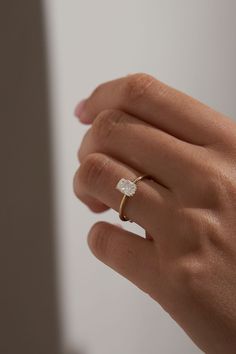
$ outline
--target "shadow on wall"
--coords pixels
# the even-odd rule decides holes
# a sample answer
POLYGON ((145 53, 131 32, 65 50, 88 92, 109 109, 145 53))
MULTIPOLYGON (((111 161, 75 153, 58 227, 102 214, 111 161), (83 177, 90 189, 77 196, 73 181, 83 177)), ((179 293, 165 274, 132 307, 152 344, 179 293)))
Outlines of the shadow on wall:
POLYGON ((60 340, 56 291, 54 253, 54 239, 51 186, 50 161, 49 119, 46 70, 41 7, 38 0, 0 0, 0 42, 1 46, 0 65, 0 140, 1 144, 0 155, 1 166, 0 175, 0 304, 0 354, 60 354, 60 340))

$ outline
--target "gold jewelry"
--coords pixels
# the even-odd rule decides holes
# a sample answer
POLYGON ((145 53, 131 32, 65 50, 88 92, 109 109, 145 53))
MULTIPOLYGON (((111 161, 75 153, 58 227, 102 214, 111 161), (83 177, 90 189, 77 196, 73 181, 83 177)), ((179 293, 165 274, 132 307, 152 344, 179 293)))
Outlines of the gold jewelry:
POLYGON ((119 216, 122 221, 128 221, 133 222, 127 218, 124 214, 124 210, 127 199, 135 195, 135 193, 137 189, 137 183, 142 180, 145 179, 149 179, 154 180, 154 178, 148 175, 143 175, 136 178, 136 179, 132 181, 122 178, 118 183, 116 187, 123 195, 124 193, 124 195, 121 201, 119 209, 119 216))

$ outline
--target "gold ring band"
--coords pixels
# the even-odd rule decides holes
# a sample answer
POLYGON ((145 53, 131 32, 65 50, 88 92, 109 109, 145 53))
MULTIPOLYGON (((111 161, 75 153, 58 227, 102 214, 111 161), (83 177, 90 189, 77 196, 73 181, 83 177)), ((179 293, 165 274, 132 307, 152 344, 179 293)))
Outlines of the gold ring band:
POLYGON ((119 209, 119 216, 122 221, 128 221, 133 222, 127 218, 124 214, 124 211, 127 199, 131 197, 135 194, 137 186, 136 188, 136 186, 138 182, 144 179, 154 180, 154 178, 152 176, 148 175, 142 175, 138 177, 135 180, 131 181, 123 179, 120 180, 117 185, 117 189, 119 189, 124 195, 121 201, 119 209), (126 190, 125 192, 125 188, 120 187, 119 185, 121 182, 121 186, 123 181, 123 185, 125 182, 131 190, 130 189, 128 194, 126 190))

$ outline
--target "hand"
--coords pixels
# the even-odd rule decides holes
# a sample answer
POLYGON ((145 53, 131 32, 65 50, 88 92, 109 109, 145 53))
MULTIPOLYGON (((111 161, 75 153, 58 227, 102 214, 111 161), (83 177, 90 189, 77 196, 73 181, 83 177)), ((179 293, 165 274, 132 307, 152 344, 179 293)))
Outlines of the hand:
POLYGON ((81 122, 92 124, 84 138, 78 153, 81 164, 74 178, 75 194, 95 212, 100 212, 110 208, 118 211, 122 195, 115 187, 120 178, 132 179, 143 174, 153 175, 157 182, 145 180, 139 182, 136 194, 127 200, 125 211, 126 216, 144 228, 149 236, 145 239, 108 223, 98 223, 93 226, 88 237, 88 244, 96 257, 128 279, 158 302, 177 322, 204 352, 215 354, 236 353, 236 124, 228 118, 186 95, 165 85, 149 75, 137 74, 100 85, 92 94, 77 110, 81 122))

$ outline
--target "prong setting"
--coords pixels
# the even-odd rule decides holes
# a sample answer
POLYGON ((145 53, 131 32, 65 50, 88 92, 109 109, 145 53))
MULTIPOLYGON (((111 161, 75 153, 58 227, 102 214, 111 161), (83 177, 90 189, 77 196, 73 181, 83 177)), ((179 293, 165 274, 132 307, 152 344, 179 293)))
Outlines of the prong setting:
POLYGON ((135 193, 137 189, 137 185, 133 182, 129 180, 122 178, 118 183, 116 187, 121 193, 129 197, 132 197, 135 193))

